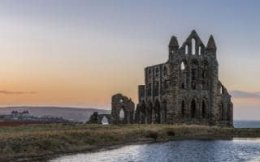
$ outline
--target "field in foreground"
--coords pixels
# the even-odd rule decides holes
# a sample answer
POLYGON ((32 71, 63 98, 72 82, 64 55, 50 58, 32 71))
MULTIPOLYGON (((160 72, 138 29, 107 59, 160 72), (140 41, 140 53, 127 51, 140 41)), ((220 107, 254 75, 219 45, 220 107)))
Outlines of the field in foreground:
POLYGON ((182 139, 231 139, 234 137, 240 137, 249 138, 260 137, 260 129, 244 128, 225 128, 190 125, 98 125, 76 124, 46 124, 44 125, 27 125, 16 127, 0 127, 0 161, 44 160, 67 153, 95 151, 112 146, 124 144, 147 142, 152 142, 156 139, 158 141, 162 141, 182 139))

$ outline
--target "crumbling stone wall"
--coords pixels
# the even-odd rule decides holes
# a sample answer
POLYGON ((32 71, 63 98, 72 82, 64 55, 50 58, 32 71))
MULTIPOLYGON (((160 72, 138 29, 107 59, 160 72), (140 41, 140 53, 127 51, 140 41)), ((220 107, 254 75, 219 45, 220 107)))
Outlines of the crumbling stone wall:
POLYGON ((227 90, 219 80, 218 75, 218 62, 216 56, 217 48, 213 36, 211 35, 206 47, 202 42, 195 30, 193 30, 180 48, 176 37, 172 36, 169 45, 169 56, 166 63, 156 65, 145 68, 145 85, 138 85, 139 102, 135 112, 135 122, 140 123, 187 123, 211 125, 233 126, 233 105, 231 101, 231 97, 227 90))
POLYGON ((117 124, 129 124, 134 122, 134 110, 135 106, 132 100, 129 98, 121 94, 116 94, 112 96, 112 108, 111 113, 112 119, 112 123, 117 124), (123 113, 123 118, 120 118, 120 112, 123 113))

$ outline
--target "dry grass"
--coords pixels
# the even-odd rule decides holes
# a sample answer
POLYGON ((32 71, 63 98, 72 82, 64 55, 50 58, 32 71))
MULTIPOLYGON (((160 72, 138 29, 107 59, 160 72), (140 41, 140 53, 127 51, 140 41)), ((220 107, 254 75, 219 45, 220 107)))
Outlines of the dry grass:
POLYGON ((192 138, 199 139, 228 139, 234 137, 260 137, 260 129, 243 129, 225 128, 190 125, 122 125, 97 125, 75 124, 74 125, 68 124, 46 124, 44 125, 27 125, 16 127, 0 127, 0 161, 36 157, 46 157, 50 155, 54 155, 63 153, 94 150, 106 146, 118 144, 131 143, 141 141, 153 141, 153 139, 149 138, 149 132, 156 132, 158 135, 158 141, 164 141, 174 139, 188 139, 192 138))

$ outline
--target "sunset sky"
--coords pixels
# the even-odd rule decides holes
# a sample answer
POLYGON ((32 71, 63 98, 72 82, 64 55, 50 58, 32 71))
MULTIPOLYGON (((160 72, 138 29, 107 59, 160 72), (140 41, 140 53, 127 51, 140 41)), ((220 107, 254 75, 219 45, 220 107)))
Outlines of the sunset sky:
POLYGON ((260 1, 256 0, 247 1, 243 0, 184 0, 175 1, 171 0, 131 0, 127 1, 117 0, 18 0, 0 0, 0 102, 1 106, 25 105, 46 105, 103 108, 110 109, 111 95, 120 92, 130 97, 136 102, 137 96, 137 85, 144 83, 144 67, 167 61, 168 54, 167 47, 171 36, 176 35, 180 45, 195 28, 205 45, 211 33, 213 34, 218 48, 217 55, 219 63, 219 69, 220 79, 232 94, 232 100, 234 104, 235 119, 260 120, 260 7, 260 1))

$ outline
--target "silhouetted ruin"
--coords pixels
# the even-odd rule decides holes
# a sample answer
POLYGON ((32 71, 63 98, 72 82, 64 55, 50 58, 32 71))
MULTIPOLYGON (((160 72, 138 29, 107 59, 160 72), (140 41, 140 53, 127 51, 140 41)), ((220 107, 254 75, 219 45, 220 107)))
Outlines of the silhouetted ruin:
MULTIPOLYGON (((138 94, 139 96, 136 110, 134 110, 135 105, 131 99, 121 94, 116 94, 112 96, 112 106, 110 123, 117 124, 128 124, 132 123, 147 124, 155 123, 160 124, 173 124, 177 123, 211 125, 233 126, 233 105, 231 101, 231 96, 223 84, 219 81, 218 66, 216 55, 217 48, 213 37, 211 34, 206 47, 202 42, 195 30, 193 30, 180 48, 176 37, 173 35, 169 43, 169 55, 168 60, 164 63, 147 67, 145 69, 145 85, 138 85, 138 94), (122 112, 123 116, 119 116, 122 112)), ((97 119, 97 124, 101 121, 97 119)))
POLYGON ((169 50, 169 55, 168 60, 164 63, 147 67, 145 69, 145 85, 139 85, 138 89, 139 93, 139 102, 136 109, 135 116, 135 121, 138 123, 166 123, 170 124, 177 123, 186 123, 197 124, 214 125, 233 126, 233 105, 231 101, 231 97, 224 85, 219 81, 218 68, 218 62, 216 56, 217 48, 213 36, 211 35, 206 46, 205 47, 195 30, 194 29, 180 48, 176 37, 173 35, 168 46, 169 50))
POLYGON ((112 96, 112 108, 111 113, 112 119, 112 123, 117 124, 127 124, 134 123, 134 112, 135 106, 132 100, 121 94, 116 94, 112 96))

